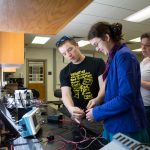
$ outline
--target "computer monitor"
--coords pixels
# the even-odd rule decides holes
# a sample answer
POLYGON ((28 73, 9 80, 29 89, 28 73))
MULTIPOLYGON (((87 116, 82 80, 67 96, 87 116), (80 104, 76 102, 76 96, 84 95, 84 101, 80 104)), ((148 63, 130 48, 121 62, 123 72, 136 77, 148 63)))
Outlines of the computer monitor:
POLYGON ((3 103, 0 101, 0 120, 2 120, 2 121, 7 129, 8 129, 15 138, 20 136, 20 134, 18 130, 19 130, 19 126, 14 123, 16 122, 14 122, 10 113, 3 103))

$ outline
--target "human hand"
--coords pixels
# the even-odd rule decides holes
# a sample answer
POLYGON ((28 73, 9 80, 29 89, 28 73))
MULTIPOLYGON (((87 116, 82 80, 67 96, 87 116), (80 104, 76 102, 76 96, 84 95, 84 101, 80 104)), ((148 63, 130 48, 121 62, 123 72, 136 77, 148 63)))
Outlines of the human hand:
POLYGON ((85 112, 81 109, 77 107, 69 107, 69 111, 72 117, 76 122, 79 122, 80 119, 81 121, 81 117, 82 119, 85 115, 85 112), (77 120, 78 120, 78 121, 77 121, 77 120))
POLYGON ((81 123, 81 119, 73 118, 75 117, 71 116, 71 119, 75 121, 76 123, 80 124, 81 123))
POLYGON ((90 109, 96 106, 96 104, 95 99, 91 99, 88 103, 87 107, 85 108, 90 109))
POLYGON ((86 119, 91 122, 93 122, 94 121, 93 112, 92 113, 93 108, 89 109, 87 109, 86 112, 86 119))

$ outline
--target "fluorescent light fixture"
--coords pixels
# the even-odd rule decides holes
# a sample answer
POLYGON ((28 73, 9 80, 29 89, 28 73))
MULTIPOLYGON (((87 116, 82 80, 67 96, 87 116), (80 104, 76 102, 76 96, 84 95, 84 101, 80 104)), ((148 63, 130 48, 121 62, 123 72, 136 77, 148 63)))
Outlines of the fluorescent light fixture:
POLYGON ((140 48, 139 49, 135 49, 131 51, 137 52, 141 52, 143 50, 140 48))
POLYGON ((134 22, 140 22, 145 20, 149 18, 150 18, 150 5, 145 8, 131 15, 124 19, 124 20, 134 22))
POLYGON ((0 68, 14 68, 18 69, 22 67, 22 64, 0 64, 0 68))
POLYGON ((11 68, 7 67, 5 68, 3 68, 3 72, 16 72, 16 68, 9 67, 11 68))
POLYGON ((78 42, 79 47, 82 47, 87 45, 91 43, 89 41, 81 40, 79 41, 78 42))
POLYGON ((138 38, 136 38, 129 41, 133 42, 140 42, 141 40, 139 36, 138 38))
POLYGON ((51 38, 49 37, 45 37, 37 36, 33 39, 32 43, 35 44, 44 44, 51 38))

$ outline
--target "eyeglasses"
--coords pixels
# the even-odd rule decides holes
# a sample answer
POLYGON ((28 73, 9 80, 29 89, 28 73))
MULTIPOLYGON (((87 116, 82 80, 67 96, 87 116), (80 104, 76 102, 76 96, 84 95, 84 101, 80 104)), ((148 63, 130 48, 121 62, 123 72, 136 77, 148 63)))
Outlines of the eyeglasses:
POLYGON ((74 39, 68 36, 64 36, 62 37, 56 42, 56 46, 57 48, 66 41, 69 40, 70 40, 74 39))
POLYGON ((94 48, 95 46, 96 51, 99 51, 99 42, 100 44, 102 40, 100 40, 96 43, 94 43, 94 48))

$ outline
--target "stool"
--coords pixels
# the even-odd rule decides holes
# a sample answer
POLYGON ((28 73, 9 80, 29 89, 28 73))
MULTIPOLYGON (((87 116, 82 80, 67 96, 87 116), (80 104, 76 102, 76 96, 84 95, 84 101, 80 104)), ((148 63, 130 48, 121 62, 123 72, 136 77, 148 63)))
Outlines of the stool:
POLYGON ((50 101, 50 103, 51 103, 58 106, 59 109, 63 103, 61 102, 63 101, 50 101))
POLYGON ((61 89, 58 89, 54 90, 54 96, 60 99, 61 97, 62 99, 62 96, 61 89))
POLYGON ((57 101, 50 101, 48 102, 58 106, 59 109, 63 103, 61 100, 62 96, 61 89, 56 89, 54 92, 54 96, 60 99, 57 101))

